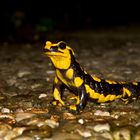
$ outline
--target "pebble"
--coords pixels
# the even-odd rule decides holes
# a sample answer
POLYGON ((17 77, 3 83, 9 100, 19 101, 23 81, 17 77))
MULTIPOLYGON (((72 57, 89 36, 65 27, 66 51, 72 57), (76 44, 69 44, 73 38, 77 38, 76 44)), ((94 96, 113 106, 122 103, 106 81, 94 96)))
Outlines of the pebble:
POLYGON ((31 89, 35 89, 42 86, 42 84, 33 84, 32 86, 31 84, 31 89))
POLYGON ((131 140, 131 135, 129 130, 125 129, 121 129, 119 130, 114 132, 113 135, 115 140, 121 140, 119 139, 127 140, 131 140))
POLYGON ((19 78, 22 78, 23 76, 31 74, 31 72, 27 71, 19 71, 17 75, 19 78))
POLYGON ((9 114, 10 113, 10 109, 6 108, 2 108, 1 111, 1 113, 5 113, 9 114))
POLYGON ((83 119, 80 119, 79 118, 78 123, 83 124, 84 124, 84 120, 83 119))
POLYGON ((2 123, 0 123, 0 138, 5 136, 8 132, 9 131, 13 128, 10 126, 10 125, 2 123))
POLYGON ((82 132, 81 130, 77 129, 76 131, 82 136, 85 138, 91 137, 92 136, 90 131, 86 130, 88 131, 84 131, 82 132))
POLYGON ((14 119, 14 117, 10 115, 2 114, 1 116, 0 114, 0 119, 6 118, 13 119, 14 119))
POLYGON ((94 115, 99 116, 110 116, 110 113, 106 111, 98 110, 94 112, 94 115))
POLYGON ((102 133, 100 133, 102 136, 103 137, 107 140, 113 140, 113 136, 110 134, 112 133, 110 133, 106 131, 102 133))
POLYGON ((39 95, 39 99, 47 97, 47 94, 43 94, 43 93, 39 95))
POLYGON ((76 116, 70 113, 64 113, 63 115, 63 119, 70 120, 75 120, 76 118, 76 116))
POLYGON ((53 120, 49 119, 48 119, 44 121, 46 122, 45 123, 52 128, 55 128, 59 126, 59 123, 53 120))
POLYGON ((98 124, 93 127, 94 131, 99 132, 106 131, 110 131, 110 125, 107 123, 103 124, 98 124))
POLYGON ((28 129, 25 131, 24 131, 23 135, 27 136, 31 136, 33 139, 34 140, 41 140, 45 138, 50 138, 52 135, 52 130, 49 126, 45 125, 47 126, 44 126, 40 128, 34 128, 32 127, 28 129))
POLYGON ((7 83, 10 85, 8 86, 12 86, 16 84, 17 82, 17 81, 16 77, 11 77, 11 78, 7 80, 7 83))
POLYGON ((24 127, 17 128, 19 127, 12 129, 14 130, 8 131, 8 133, 4 136, 4 140, 10 140, 22 134, 23 132, 26 128, 24 127))
POLYGON ((18 122, 25 119, 32 118, 34 115, 35 117, 35 114, 29 113, 23 113, 21 112, 16 114, 16 118, 15 118, 17 122, 18 122))
POLYGON ((49 70, 45 72, 48 74, 54 74, 55 71, 53 70, 49 70))

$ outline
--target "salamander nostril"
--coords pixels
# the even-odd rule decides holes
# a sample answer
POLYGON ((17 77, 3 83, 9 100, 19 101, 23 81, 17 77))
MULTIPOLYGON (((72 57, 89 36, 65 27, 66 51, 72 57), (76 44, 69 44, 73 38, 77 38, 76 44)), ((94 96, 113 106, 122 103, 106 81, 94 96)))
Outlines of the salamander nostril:
POLYGON ((54 52, 58 51, 58 47, 56 46, 51 46, 50 51, 54 52))

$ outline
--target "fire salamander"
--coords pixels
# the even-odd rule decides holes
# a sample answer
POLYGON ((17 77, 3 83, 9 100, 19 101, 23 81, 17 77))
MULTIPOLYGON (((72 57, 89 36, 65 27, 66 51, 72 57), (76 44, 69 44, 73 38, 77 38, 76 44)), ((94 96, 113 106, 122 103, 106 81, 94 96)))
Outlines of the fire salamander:
POLYGON ((64 89, 66 88, 73 92, 76 96, 75 95, 76 101, 76 105, 71 105, 69 108, 78 112, 85 108, 86 105, 88 100, 93 100, 94 102, 101 103, 113 101, 116 99, 121 99, 127 103, 133 100, 138 98, 138 93, 140 90, 140 82, 119 82, 107 80, 102 79, 95 76, 92 76, 87 73, 80 65, 75 58, 74 52, 71 47, 68 46, 65 42, 61 41, 55 44, 50 42, 51 41, 47 41, 45 46, 44 49, 45 54, 50 58, 52 63, 54 66, 56 74, 54 80, 53 90, 53 94, 55 102, 56 103, 60 105, 64 105, 64 103, 62 99, 64 89))

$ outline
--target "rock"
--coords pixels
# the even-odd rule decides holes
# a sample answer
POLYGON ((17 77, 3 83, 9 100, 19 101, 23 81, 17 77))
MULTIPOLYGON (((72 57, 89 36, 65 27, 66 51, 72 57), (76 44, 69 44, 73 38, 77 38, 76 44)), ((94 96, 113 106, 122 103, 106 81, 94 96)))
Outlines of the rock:
POLYGON ((35 114, 29 113, 23 113, 21 112, 16 114, 16 118, 15 118, 17 122, 22 121, 20 120, 31 118, 34 116, 35 116, 35 114))
POLYGON ((31 72, 29 71, 19 71, 17 75, 19 78, 22 78, 23 76, 31 74, 31 72))
POLYGON ((79 118, 78 123, 83 124, 84 124, 84 120, 83 119, 80 119, 79 118))
POLYGON ((47 97, 47 94, 43 94, 43 93, 39 95, 39 99, 47 97))
POLYGON ((49 119, 48 119, 44 121, 46 122, 45 123, 52 128, 55 128, 59 126, 59 123, 53 120, 49 119))
POLYGON ((78 129, 76 130, 82 137, 87 138, 88 138, 92 136, 90 131, 86 130, 87 131, 82 131, 78 129))
POLYGON ((6 108, 2 108, 1 111, 2 113, 6 113, 9 114, 10 113, 10 109, 6 108))
POLYGON ((8 131, 8 133, 4 136, 4 140, 10 140, 22 134, 23 132, 26 128, 24 127, 17 127, 13 129, 14 130, 8 131))
POLYGON ((42 86, 42 84, 37 83, 32 85, 31 84, 31 89, 35 89, 42 86))
POLYGON ((110 131, 110 125, 107 123, 103 124, 98 124, 93 127, 94 131, 99 132, 106 131, 110 131))
POLYGON ((121 140, 119 139, 127 140, 131 140, 131 135, 129 130, 125 129, 121 129, 119 130, 114 132, 113 135, 115 140, 121 140))
POLYGON ((63 119, 70 120, 75 120, 76 118, 76 116, 70 113, 64 113, 63 115, 63 119))
POLYGON ((94 112, 94 115, 99 116, 110 116, 110 113, 106 111, 98 110, 94 112))
POLYGON ((0 126, 0 138, 4 137, 11 129, 12 131, 12 127, 11 126, 7 124, 1 123, 0 126))

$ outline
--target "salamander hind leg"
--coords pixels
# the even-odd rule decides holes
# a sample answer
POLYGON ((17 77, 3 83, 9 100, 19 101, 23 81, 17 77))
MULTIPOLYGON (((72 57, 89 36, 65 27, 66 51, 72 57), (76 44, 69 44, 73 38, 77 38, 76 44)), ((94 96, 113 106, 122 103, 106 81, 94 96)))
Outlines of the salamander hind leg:
POLYGON ((76 111, 78 113, 85 108, 85 107, 87 103, 87 95, 84 87, 81 87, 78 94, 77 99, 76 105, 72 105, 71 104, 70 109, 76 111))
POLYGON ((126 103, 124 104, 130 103, 137 99, 138 97, 138 90, 137 86, 132 83, 128 84, 123 87, 123 93, 122 100, 126 103))

